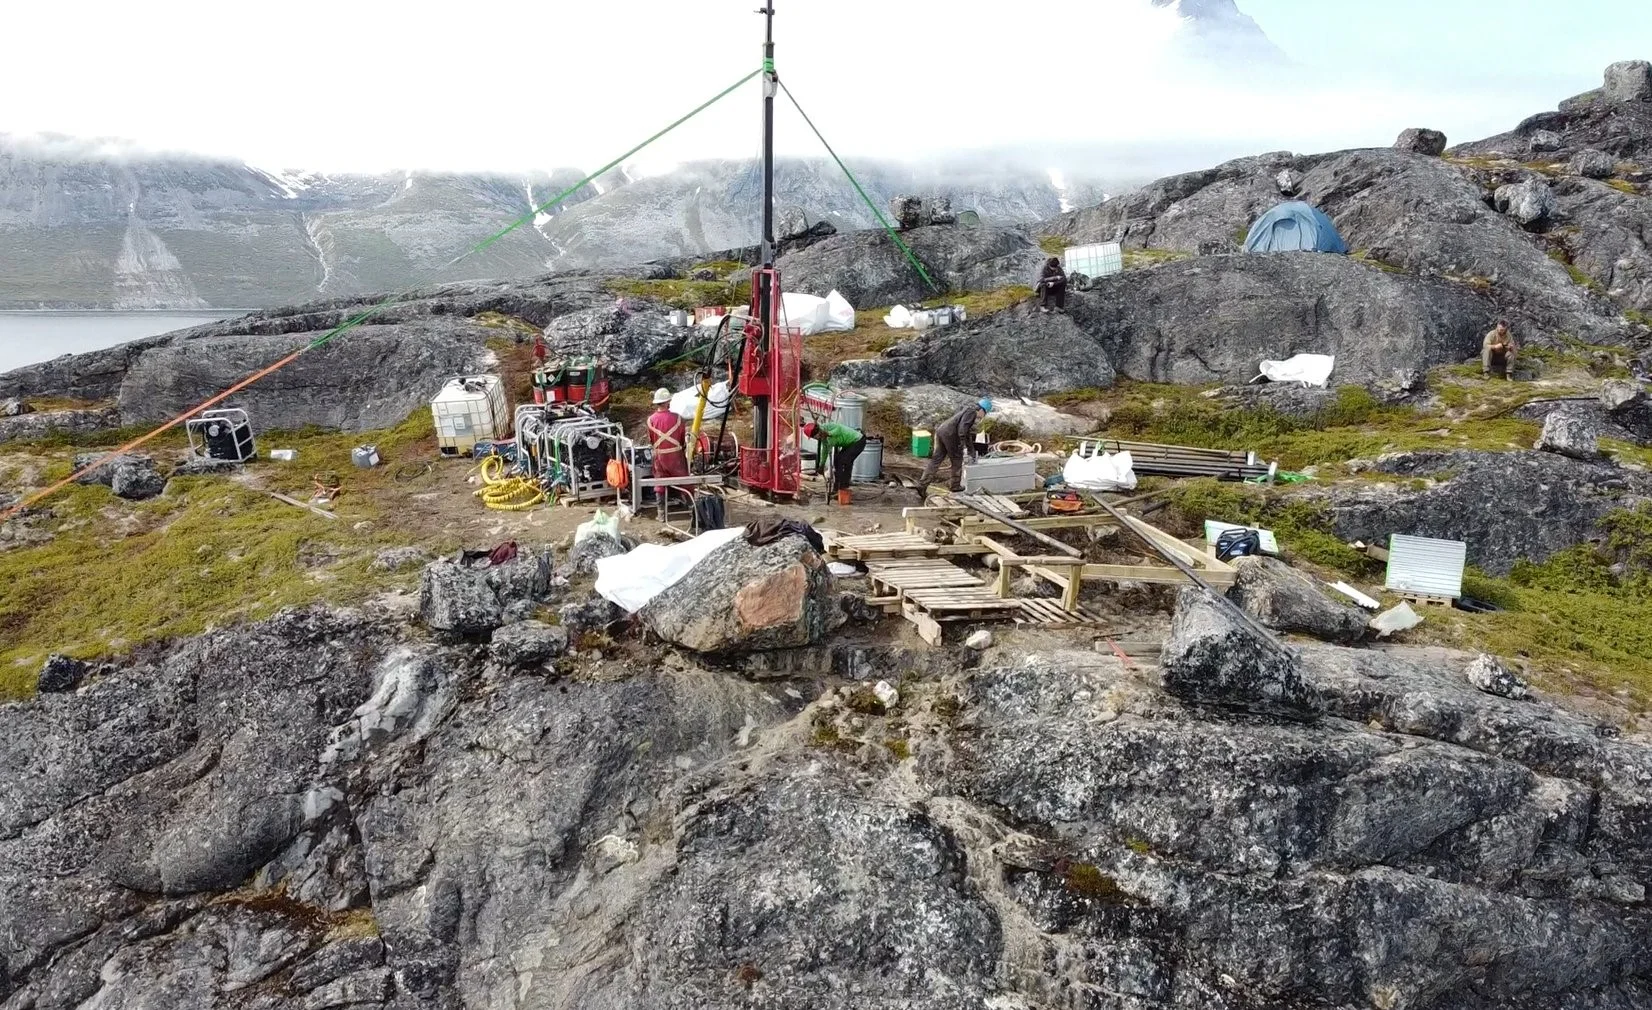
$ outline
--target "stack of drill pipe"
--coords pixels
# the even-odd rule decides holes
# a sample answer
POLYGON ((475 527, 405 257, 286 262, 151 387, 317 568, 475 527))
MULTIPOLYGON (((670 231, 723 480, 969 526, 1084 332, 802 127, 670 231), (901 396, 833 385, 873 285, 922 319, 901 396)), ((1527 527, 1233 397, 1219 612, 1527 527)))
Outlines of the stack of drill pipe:
POLYGON ((1107 453, 1127 452, 1131 454, 1133 470, 1138 474, 1177 477, 1210 477, 1235 481, 1267 476, 1270 467, 1265 463, 1251 461, 1250 454, 1244 452, 1107 439, 1089 439, 1085 443, 1107 453))

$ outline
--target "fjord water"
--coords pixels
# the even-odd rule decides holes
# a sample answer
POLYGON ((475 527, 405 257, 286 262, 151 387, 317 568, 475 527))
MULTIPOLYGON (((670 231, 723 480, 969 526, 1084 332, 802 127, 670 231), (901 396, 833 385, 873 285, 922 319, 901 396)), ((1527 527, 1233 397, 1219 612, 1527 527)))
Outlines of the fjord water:
POLYGON ((25 311, 21 312, 0 312, 0 373, 61 355, 94 350, 141 338, 199 325, 227 317, 228 312, 74 312, 25 311))

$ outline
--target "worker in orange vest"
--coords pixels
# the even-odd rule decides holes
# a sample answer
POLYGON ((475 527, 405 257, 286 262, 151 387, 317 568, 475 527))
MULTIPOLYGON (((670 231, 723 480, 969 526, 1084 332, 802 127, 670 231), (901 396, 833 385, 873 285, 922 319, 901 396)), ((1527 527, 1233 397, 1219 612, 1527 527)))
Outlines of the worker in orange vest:
POLYGON ((653 447, 652 472, 653 477, 685 477, 689 475, 687 458, 685 452, 686 429, 684 420, 670 409, 671 392, 663 387, 656 390, 652 399, 655 409, 647 421, 648 438, 653 447))

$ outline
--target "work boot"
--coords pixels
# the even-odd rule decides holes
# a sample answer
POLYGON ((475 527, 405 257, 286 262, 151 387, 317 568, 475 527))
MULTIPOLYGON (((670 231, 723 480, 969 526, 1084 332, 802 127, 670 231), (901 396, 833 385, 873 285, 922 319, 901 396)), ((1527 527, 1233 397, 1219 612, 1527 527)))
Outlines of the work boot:
POLYGON ((1049 314, 1051 310, 1047 307, 1040 307, 1039 311, 1043 314, 1049 314))

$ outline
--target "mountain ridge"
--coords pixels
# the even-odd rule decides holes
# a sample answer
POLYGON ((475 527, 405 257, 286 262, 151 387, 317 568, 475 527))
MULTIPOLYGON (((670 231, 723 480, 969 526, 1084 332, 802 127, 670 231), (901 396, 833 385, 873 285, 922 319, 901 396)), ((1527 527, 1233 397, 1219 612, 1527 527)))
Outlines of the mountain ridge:
MULTIPOLYGON (((754 243, 759 225, 760 181, 753 159, 689 162, 664 175, 637 179, 617 170, 581 186, 585 173, 569 167, 534 173, 403 172, 357 175, 268 168, 201 156, 148 154, 55 137, 39 143, 0 134, 0 260, 16 266, 0 279, 0 309, 168 309, 255 308, 447 281, 524 278, 556 270, 609 266, 671 256, 692 256, 754 243), (480 238, 573 187, 570 197, 476 254, 465 255, 480 238)), ((1019 167, 919 167, 873 162, 856 168, 862 185, 880 205, 898 193, 951 196, 955 206, 1004 223, 1027 223, 1097 201, 1105 194, 1097 183, 1019 167)), ((875 221, 849 182, 824 159, 781 159, 777 173, 778 203, 846 228, 870 227, 875 221)))

